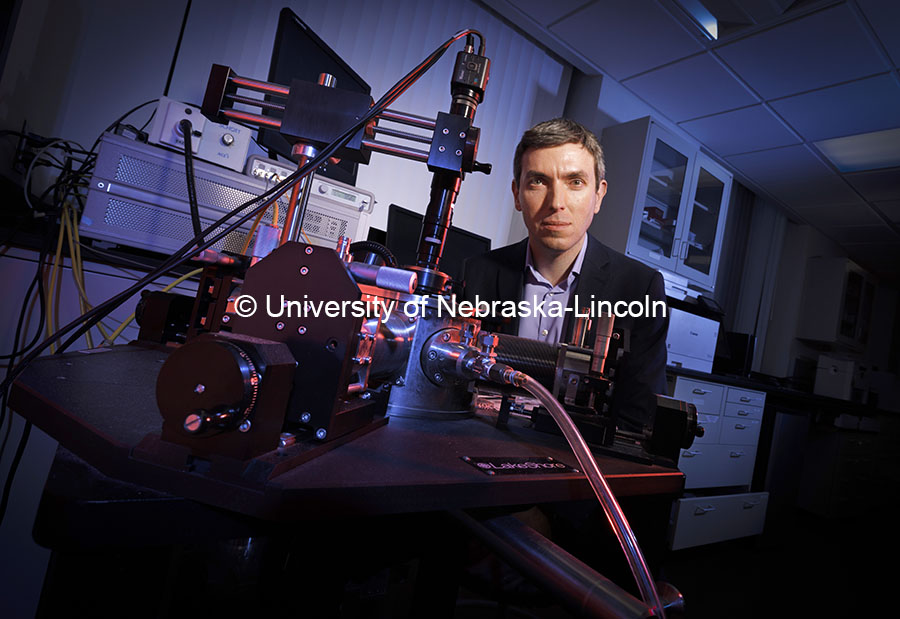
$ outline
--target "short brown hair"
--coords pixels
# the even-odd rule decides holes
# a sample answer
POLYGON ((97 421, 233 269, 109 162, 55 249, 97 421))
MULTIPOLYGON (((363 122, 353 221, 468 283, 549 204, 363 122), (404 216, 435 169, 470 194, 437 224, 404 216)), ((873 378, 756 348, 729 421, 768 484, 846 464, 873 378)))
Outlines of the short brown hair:
POLYGON ((522 158, 527 150, 534 148, 547 148, 572 143, 581 145, 592 155, 595 161, 595 172, 597 187, 605 175, 605 163, 602 148, 596 136, 580 123, 566 118, 558 118, 541 122, 525 132, 516 148, 514 156, 514 172, 516 184, 520 181, 522 158))

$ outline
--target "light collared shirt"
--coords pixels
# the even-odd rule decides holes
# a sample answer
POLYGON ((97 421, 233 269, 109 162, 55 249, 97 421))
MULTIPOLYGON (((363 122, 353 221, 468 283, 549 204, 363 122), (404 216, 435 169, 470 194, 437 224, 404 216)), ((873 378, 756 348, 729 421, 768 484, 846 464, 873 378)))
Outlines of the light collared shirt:
POLYGON ((587 246, 587 236, 585 236, 582 247, 567 277, 556 285, 552 285, 535 267, 529 242, 526 249, 525 282, 522 301, 528 303, 532 316, 523 316, 519 319, 518 336, 557 344, 564 335, 562 331, 565 320, 565 312, 550 312, 551 306, 558 304, 562 308, 568 308, 574 294, 576 282, 582 268, 587 246), (538 307, 543 307, 543 312, 532 311, 538 307))

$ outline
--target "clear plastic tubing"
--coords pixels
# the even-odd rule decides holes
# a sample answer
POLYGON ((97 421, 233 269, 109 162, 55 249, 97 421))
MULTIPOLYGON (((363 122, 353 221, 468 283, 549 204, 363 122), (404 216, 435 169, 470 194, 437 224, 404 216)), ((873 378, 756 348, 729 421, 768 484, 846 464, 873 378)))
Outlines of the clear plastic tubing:
POLYGON ((619 541, 638 586, 643 601, 660 617, 665 616, 654 582, 634 534, 619 504, 608 485, 584 439, 564 409, 546 388, 534 379, 518 371, 513 382, 530 393, 542 403, 559 427, 572 449, 582 470, 585 474, 601 505, 619 541))

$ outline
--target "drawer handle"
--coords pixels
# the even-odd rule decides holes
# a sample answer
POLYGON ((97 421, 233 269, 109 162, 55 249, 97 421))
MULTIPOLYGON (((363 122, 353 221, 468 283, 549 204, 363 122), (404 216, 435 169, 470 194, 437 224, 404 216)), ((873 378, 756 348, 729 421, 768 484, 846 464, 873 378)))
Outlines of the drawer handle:
POLYGON ((752 401, 752 398, 747 397, 745 396, 741 396, 739 400, 740 402, 744 403, 748 403, 752 401))
POLYGON ((711 505, 706 507, 699 507, 695 508, 694 515, 699 516, 704 515, 710 512, 716 511, 716 508, 711 505))
POLYGON ((743 456, 745 452, 731 451, 729 455, 732 458, 738 458, 743 456))
POLYGON ((751 509, 759 505, 760 501, 758 500, 754 500, 756 501, 744 501, 743 504, 743 509, 751 509))
POLYGON ((743 430, 747 429, 747 426, 743 425, 745 424, 736 423, 733 427, 737 430, 743 430))
POLYGON ((749 416, 750 413, 744 410, 740 410, 736 413, 740 416, 749 416))
POLYGON ((702 452, 696 451, 684 451, 682 455, 682 457, 691 458, 702 454, 702 452))
POLYGON ((705 395, 711 393, 711 391, 710 390, 706 390, 699 388, 694 388, 691 392, 697 395, 705 395))

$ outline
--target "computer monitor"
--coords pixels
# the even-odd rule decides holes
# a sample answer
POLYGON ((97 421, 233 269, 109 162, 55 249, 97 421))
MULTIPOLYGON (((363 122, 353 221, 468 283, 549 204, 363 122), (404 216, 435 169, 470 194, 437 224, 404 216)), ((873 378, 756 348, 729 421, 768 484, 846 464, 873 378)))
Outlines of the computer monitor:
MULTIPOLYGON (((401 266, 415 265, 418 245, 423 223, 424 216, 392 203, 389 207, 385 244, 395 256, 401 266)), ((439 268, 443 272, 449 274, 454 281, 461 281, 463 263, 467 258, 491 251, 491 239, 451 225, 447 233, 439 268)))
MULTIPOLYGON (((320 38, 289 8, 283 8, 280 13, 268 78, 271 82, 289 86, 293 78, 316 83, 321 73, 328 73, 336 77, 336 88, 370 95, 371 88, 349 65, 320 38)), ((277 130, 261 128, 259 132, 259 143, 273 159, 277 154, 290 159, 292 146, 277 130)), ((326 169, 317 174, 355 186, 358 164, 343 160, 339 164, 327 164, 326 169)), ((277 116, 278 112, 266 111, 267 115, 277 116)))

